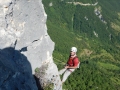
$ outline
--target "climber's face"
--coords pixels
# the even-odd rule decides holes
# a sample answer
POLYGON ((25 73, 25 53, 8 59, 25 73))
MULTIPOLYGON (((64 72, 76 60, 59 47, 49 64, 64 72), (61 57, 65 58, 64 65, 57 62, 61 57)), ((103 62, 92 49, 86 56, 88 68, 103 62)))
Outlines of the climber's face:
POLYGON ((75 54, 75 52, 71 51, 70 54, 72 56, 76 55, 75 54))

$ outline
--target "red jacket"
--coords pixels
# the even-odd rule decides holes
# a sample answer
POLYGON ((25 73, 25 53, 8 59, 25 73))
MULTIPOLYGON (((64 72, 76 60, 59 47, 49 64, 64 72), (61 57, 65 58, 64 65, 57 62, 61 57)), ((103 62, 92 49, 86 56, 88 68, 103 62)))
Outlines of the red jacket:
POLYGON ((75 57, 69 57, 67 64, 70 66, 78 66, 79 62, 79 60, 77 56, 75 57))

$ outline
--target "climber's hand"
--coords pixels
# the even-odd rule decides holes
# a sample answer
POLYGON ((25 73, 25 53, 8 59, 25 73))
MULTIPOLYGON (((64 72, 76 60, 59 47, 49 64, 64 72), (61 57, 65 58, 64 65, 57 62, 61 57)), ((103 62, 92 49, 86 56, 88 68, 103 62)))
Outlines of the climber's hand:
POLYGON ((66 69, 70 67, 69 66, 65 66, 66 69))

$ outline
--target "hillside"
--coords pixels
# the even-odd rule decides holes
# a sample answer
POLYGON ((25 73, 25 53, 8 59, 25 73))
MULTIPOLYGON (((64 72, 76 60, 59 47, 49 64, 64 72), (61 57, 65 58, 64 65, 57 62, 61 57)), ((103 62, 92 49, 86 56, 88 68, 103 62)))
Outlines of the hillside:
POLYGON ((81 62, 81 64, 80 69, 76 70, 67 80, 62 87, 66 90, 115 90, 119 90, 120 86, 120 25, 120 5, 119 7, 120 1, 118 0, 96 0, 47 0, 43 0, 44 7, 47 14, 47 24, 48 32, 51 38, 55 43, 55 49, 53 54, 54 60, 57 65, 59 69, 63 68, 64 63, 67 61, 69 54, 70 48, 75 45, 78 49, 78 50, 77 54, 81 62))

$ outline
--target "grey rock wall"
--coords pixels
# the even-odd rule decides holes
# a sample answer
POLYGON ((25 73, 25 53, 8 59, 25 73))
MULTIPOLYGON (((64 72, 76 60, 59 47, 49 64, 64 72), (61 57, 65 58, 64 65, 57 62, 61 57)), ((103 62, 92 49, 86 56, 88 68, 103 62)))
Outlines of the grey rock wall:
POLYGON ((54 43, 50 38, 47 32, 47 28, 46 24, 47 16, 44 10, 44 7, 41 0, 0 0, 0 64, 0 90, 4 89, 7 90, 15 90, 18 88, 22 88, 26 90, 37 90, 36 84, 34 79, 32 75, 36 74, 35 73, 35 69, 38 67, 43 67, 44 65, 48 65, 47 70, 46 68, 44 78, 39 78, 40 83, 44 83, 43 79, 45 78, 48 82, 49 81, 54 84, 54 89, 56 90, 60 90, 62 89, 59 75, 58 76, 58 71, 57 66, 53 63, 52 53, 54 49, 54 43), (52 79, 52 78, 57 75, 53 83, 52 79), (15 84, 18 83, 17 85, 15 84))

